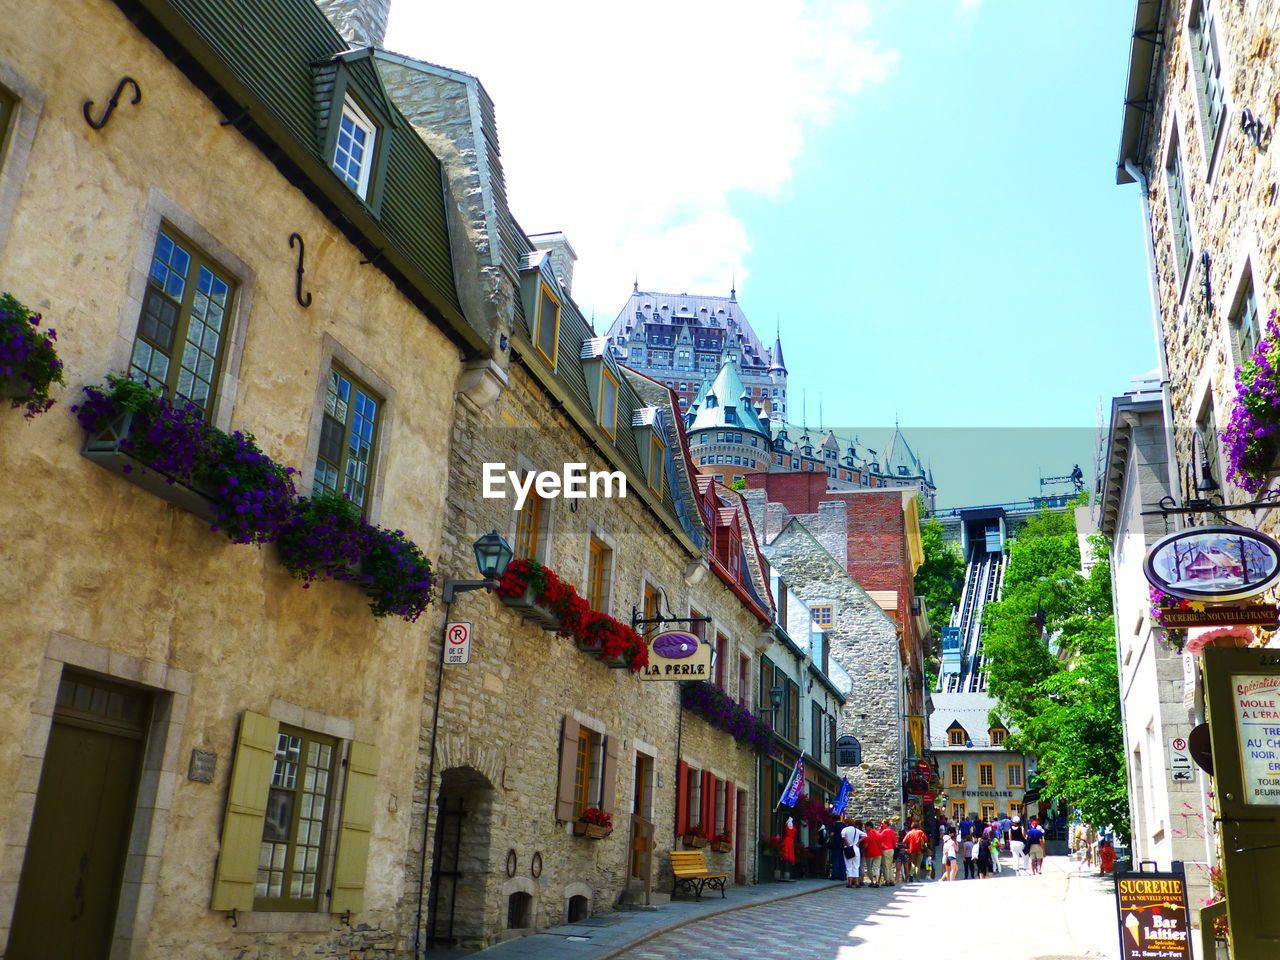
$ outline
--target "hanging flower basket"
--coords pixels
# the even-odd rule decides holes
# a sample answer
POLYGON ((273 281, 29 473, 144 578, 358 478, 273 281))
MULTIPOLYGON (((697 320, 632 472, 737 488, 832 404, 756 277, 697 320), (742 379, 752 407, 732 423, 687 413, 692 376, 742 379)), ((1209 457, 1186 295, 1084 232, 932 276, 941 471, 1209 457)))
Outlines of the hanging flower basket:
POLYGON ((38 329, 42 316, 31 311, 8 292, 0 294, 0 400, 7 400, 13 408, 26 406, 25 418, 30 419, 50 408, 54 402, 48 394, 53 383, 64 384, 63 365, 54 347, 57 337, 56 331, 51 328, 42 333, 38 329))
POLYGON ((1228 463, 1227 477, 1247 491, 1255 493, 1263 489, 1270 477, 1274 476, 1280 453, 1280 329, 1276 321, 1276 311, 1272 310, 1266 326, 1265 335, 1251 355, 1242 362, 1235 375, 1236 395, 1233 402, 1230 421, 1222 435, 1228 463))
POLYGON ((1192 628, 1189 632, 1189 637, 1185 645, 1185 650, 1193 655, 1202 656, 1204 649, 1210 646, 1240 648, 1247 647, 1255 638, 1253 631, 1246 626, 1226 626, 1222 627, 1192 628))
POLYGON ((1149 589, 1149 597, 1151 602, 1150 617, 1155 626, 1154 634, 1157 640, 1175 652, 1181 652, 1187 640, 1187 632, 1186 628, 1164 626, 1163 617, 1167 612, 1191 610, 1195 606, 1203 608, 1204 604, 1172 596, 1152 585, 1149 589))

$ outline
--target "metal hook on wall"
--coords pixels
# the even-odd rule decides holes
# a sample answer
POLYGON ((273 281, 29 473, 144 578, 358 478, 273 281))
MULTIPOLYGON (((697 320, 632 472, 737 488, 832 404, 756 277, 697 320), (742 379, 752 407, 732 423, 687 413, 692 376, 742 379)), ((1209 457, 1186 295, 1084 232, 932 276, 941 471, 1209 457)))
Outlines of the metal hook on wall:
POLYGON ((312 304, 312 294, 308 292, 304 295, 302 291, 302 280, 305 269, 304 261, 305 257, 305 244, 301 236, 296 232, 292 232, 289 238, 289 245, 291 249, 295 246, 295 241, 298 248, 298 261, 296 269, 295 297, 299 305, 307 309, 312 304))
POLYGON ((140 87, 136 80, 129 76, 124 76, 119 82, 108 102, 100 119, 96 121, 92 118, 91 109, 95 102, 91 100, 85 101, 82 108, 84 118, 91 128, 98 130, 102 129, 106 126, 115 110, 119 105, 121 96, 126 86, 132 86, 134 92, 131 103, 135 105, 140 103, 142 96, 140 87))

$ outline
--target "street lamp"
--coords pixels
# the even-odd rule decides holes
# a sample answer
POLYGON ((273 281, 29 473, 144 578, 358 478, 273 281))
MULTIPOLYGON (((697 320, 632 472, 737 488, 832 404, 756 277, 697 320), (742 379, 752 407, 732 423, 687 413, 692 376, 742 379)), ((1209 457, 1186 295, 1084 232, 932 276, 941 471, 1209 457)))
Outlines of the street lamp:
POLYGON ((513 556, 513 550, 504 538, 495 530, 475 540, 473 547, 477 567, 483 578, 478 580, 445 579, 442 586, 442 597, 445 607, 444 623, 442 627, 432 723, 429 760, 424 808, 423 846, 419 877, 419 890, 414 939, 416 952, 421 955, 424 930, 424 892, 426 884, 426 869, 427 847, 432 807, 431 802, 438 731, 449 623, 449 609, 459 593, 482 589, 490 590, 497 586, 513 556))
POLYGON ((513 556, 513 550, 504 538, 495 531, 478 538, 473 545, 477 566, 484 579, 478 580, 461 580, 445 579, 442 590, 443 602, 447 605, 453 603, 459 593, 480 589, 491 589, 496 586, 513 556))
POLYGON ((758 712, 762 714, 767 712, 771 714, 771 718, 776 715, 777 710, 781 707, 785 693, 784 688, 780 685, 775 685, 770 688, 769 693, 771 707, 762 707, 758 708, 758 712))

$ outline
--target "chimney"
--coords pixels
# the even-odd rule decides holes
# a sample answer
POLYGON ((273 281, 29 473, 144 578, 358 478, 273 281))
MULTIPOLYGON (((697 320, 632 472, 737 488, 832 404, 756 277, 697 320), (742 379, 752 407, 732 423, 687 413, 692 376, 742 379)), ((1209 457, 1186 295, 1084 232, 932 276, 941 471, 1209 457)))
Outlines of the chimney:
POLYGON ((384 44, 391 0, 315 0, 317 5, 353 48, 380 47, 384 44))
POLYGON ((567 295, 571 295, 574 264, 578 258, 563 232, 553 232, 529 235, 529 239, 536 250, 549 251, 553 272, 567 295))

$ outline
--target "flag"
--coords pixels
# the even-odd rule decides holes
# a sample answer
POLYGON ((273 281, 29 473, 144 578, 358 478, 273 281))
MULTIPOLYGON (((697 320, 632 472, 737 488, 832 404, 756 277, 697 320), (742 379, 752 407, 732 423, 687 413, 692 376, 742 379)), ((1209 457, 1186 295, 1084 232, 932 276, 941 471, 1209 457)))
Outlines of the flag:
POLYGON ((832 805, 832 814, 837 817, 843 816, 852 791, 851 785, 847 778, 848 777, 844 777, 832 805))
POLYGON ((779 805, 791 807, 795 805, 801 795, 804 783, 803 757, 799 757, 786 787, 779 801, 779 805))

